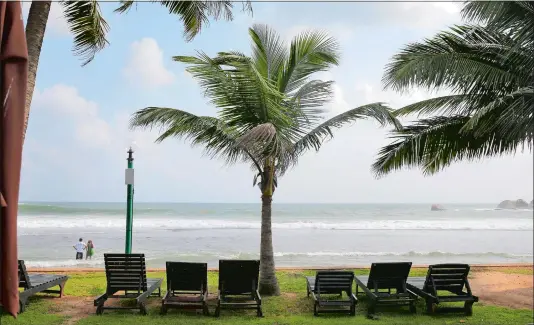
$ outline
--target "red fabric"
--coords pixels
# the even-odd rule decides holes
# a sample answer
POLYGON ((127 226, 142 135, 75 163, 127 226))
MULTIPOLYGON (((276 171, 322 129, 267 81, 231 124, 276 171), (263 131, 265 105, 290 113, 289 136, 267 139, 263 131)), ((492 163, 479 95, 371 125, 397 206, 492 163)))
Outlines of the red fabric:
POLYGON ((19 310, 18 289, 17 236, 17 217, 20 175, 22 155, 25 98, 27 86, 28 62, 28 55, 20 1, 0 1, 0 33, 1 37, 0 48, 0 137, 0 190, 6 206, 2 204, 0 216, 0 301, 5 311, 16 317, 19 310))

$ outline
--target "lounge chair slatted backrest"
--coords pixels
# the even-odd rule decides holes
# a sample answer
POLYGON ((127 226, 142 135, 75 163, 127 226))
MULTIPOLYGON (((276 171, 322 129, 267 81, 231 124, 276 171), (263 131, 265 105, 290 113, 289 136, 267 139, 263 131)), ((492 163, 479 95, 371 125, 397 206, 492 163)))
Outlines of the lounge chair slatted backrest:
POLYGON ((466 287, 467 293, 471 296, 471 290, 467 278, 470 268, 470 266, 466 264, 438 264, 429 266, 429 267, 423 290, 437 296, 437 291, 445 290, 456 294, 461 295, 463 291, 464 287, 466 287))
POLYGON ((106 292, 94 299, 94 306, 96 306, 96 312, 99 316, 106 309, 139 309, 142 314, 147 314, 146 302, 149 296, 161 296, 161 284, 163 279, 159 278, 147 278, 145 260, 144 254, 117 254, 105 253, 104 257, 107 283, 106 292), (104 305, 108 298, 127 298, 136 299, 137 307, 119 307, 115 306, 111 307, 105 307, 104 305))
POLYGON ((144 254, 105 254, 104 258, 105 262, 107 283, 107 291, 109 294, 113 294, 118 291, 136 291, 139 293, 147 291, 147 283, 145 259, 144 254))
POLYGON ((30 289, 32 286, 31 281, 26 268, 25 265, 24 260, 18 260, 18 270, 19 284, 19 288, 30 289))
POLYGON ((219 260, 219 289, 222 295, 232 295, 253 294, 257 289, 258 284, 259 268, 260 262, 257 260, 219 260))
POLYGON ((352 292, 352 286, 354 278, 354 273, 345 271, 320 271, 316 273, 314 291, 317 294, 336 294, 342 292, 346 292, 349 296, 352 292))
POLYGON ((207 264, 205 263, 170 262, 166 262, 167 284, 167 290, 171 292, 177 291, 188 292, 205 292, 207 289, 207 264))
POLYGON ((406 292, 406 283, 412 264, 411 262, 393 262, 391 263, 372 263, 367 285, 368 289, 377 291, 381 289, 388 289, 395 288, 399 294, 406 292))
POLYGON ((258 317, 262 317, 263 313, 261 307, 261 297, 258 291, 258 284, 260 261, 256 260, 219 260, 219 293, 217 301, 217 305, 214 316, 219 317, 221 309, 256 309, 258 317))

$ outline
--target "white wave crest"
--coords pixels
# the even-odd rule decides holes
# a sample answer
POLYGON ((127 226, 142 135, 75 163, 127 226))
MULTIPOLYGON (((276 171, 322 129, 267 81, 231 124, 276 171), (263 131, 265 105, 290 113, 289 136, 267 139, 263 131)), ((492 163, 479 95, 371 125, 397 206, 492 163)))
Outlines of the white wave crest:
MULTIPOLYGON (((513 218, 507 219, 485 218, 483 219, 465 219, 413 220, 362 220, 346 222, 303 221, 289 222, 274 222, 272 226, 276 229, 302 229, 337 230, 529 230, 533 229, 533 218, 513 218)), ((134 219, 134 230, 153 229, 181 230, 200 229, 259 229, 261 225, 259 221, 209 220, 169 218, 159 217, 149 218, 143 217, 134 219)), ((125 225, 125 218, 109 217, 110 218, 94 217, 81 218, 77 217, 60 218, 28 217, 20 217, 18 223, 19 229, 68 228, 82 228, 86 230, 107 228, 108 229, 118 228, 123 229, 125 225)))

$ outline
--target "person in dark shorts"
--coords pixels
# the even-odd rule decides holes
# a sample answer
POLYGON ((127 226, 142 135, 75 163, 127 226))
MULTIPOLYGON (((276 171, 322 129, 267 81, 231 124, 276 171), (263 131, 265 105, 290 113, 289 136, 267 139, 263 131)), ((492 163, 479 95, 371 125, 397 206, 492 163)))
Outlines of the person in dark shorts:
POLYGON ((76 251, 76 260, 82 260, 83 258, 83 253, 84 251, 87 247, 85 243, 83 243, 83 239, 81 237, 79 240, 73 247, 76 251))

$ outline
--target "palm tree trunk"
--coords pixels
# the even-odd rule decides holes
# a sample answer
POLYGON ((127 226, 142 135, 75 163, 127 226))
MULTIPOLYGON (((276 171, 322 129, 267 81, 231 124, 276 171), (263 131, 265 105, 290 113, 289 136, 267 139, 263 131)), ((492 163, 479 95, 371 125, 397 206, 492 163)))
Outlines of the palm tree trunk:
POLYGON ((26 25, 26 39, 27 43, 29 64, 25 109, 25 116, 23 134, 23 138, 24 140, 28 124, 31 103, 35 86, 36 77, 41 50, 43 42, 51 5, 51 1, 32 1, 26 25))
POLYGON ((261 234, 260 257, 260 269, 259 292, 263 295, 279 295, 280 292, 275 272, 275 266, 273 249, 272 236, 271 214, 272 210, 272 195, 262 194, 262 211, 261 234))

